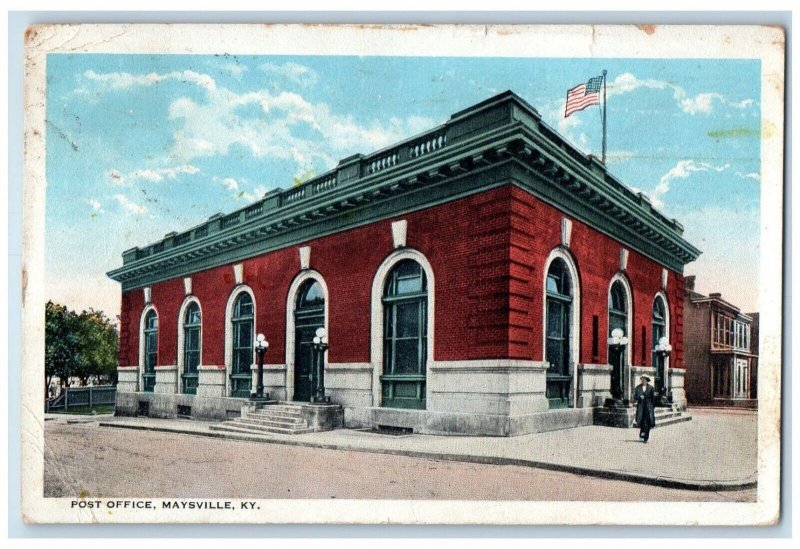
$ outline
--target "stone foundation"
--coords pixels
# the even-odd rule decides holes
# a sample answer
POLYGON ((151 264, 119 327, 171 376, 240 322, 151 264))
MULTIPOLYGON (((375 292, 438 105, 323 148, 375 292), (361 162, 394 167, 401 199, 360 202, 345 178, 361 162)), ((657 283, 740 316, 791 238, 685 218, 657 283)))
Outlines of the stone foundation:
POLYGON ((242 406, 247 403, 247 399, 200 397, 194 395, 176 394, 142 393, 123 393, 117 390, 116 399, 115 415, 122 416, 138 416, 140 409, 140 403, 145 403, 148 410, 147 417, 174 419, 178 418, 178 406, 189 408, 189 416, 194 419, 203 420, 224 420, 240 416, 242 406))
POLYGON ((179 392, 179 388, 176 365, 170 365, 166 366, 157 366, 155 369, 155 383, 154 392, 158 394, 173 394, 179 392))
POLYGON ((668 387, 670 388, 672 399, 672 403, 676 405, 679 410, 685 411, 687 406, 687 401, 685 389, 685 369, 669 368, 668 373, 668 387))
POLYGON ((584 408, 603 406, 606 400, 611 397, 611 374, 613 367, 607 364, 580 364, 578 367, 579 376, 578 381, 578 400, 577 407, 584 408))

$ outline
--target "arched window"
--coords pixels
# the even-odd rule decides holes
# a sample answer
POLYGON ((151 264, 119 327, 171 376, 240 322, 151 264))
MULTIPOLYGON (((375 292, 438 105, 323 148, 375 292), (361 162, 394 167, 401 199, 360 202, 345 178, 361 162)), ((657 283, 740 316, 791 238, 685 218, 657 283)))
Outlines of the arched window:
POLYGON ((410 259, 405 259, 398 262, 389 273, 385 282, 382 301, 384 309, 383 344, 383 373, 381 377, 383 406, 390 407, 424 409, 426 396, 427 336, 428 301, 426 276, 420 264, 410 259))
POLYGON ((143 392, 154 392, 156 376, 155 370, 157 362, 158 336, 158 317, 155 310, 150 310, 145 317, 143 334, 144 340, 144 368, 142 376, 143 380, 143 392))
POLYGON ((252 379, 251 367, 253 362, 254 352, 253 344, 254 340, 254 314, 253 301, 249 293, 243 291, 236 299, 231 319, 232 327, 232 363, 231 386, 231 396, 245 398, 250 396, 252 379))
POLYGON ((183 393, 190 394, 196 394, 198 381, 198 369, 200 362, 200 358, 201 342, 200 338, 201 330, 201 315, 199 306, 196 302, 192 302, 188 306, 184 315, 183 324, 184 339, 183 362, 183 372, 182 376, 183 388, 183 393))
POLYGON ((656 346, 661 338, 666 336, 666 307, 663 299, 660 295, 655 298, 653 303, 652 320, 652 366, 656 369, 655 390, 660 398, 664 392, 665 386, 665 373, 664 369, 665 363, 665 356, 655 351, 656 346))
POLYGON ((546 310, 545 327, 546 342, 545 359, 548 363, 546 393, 551 408, 561 408, 569 406, 569 388, 571 380, 570 371, 570 336, 573 294, 572 282, 567 265, 561 258, 557 258, 552 261, 548 270, 546 281, 546 310))
POLYGON ((297 401, 308 402, 312 395, 313 389, 312 385, 313 359, 313 340, 317 329, 325 326, 325 293, 320 283, 314 279, 308 279, 300 286, 295 303, 294 318, 295 322, 294 357, 294 389, 293 400, 297 401))
MULTIPOLYGON (((614 330, 622 330, 624 337, 629 338, 628 329, 628 302, 626 288, 621 280, 616 280, 611 286, 608 301, 609 331, 607 335, 611 336, 614 330)), ((610 346, 608 361, 612 367, 611 382, 611 389, 612 397, 619 399, 623 398, 624 388, 624 378, 625 366, 624 362, 627 356, 626 346, 610 346)))

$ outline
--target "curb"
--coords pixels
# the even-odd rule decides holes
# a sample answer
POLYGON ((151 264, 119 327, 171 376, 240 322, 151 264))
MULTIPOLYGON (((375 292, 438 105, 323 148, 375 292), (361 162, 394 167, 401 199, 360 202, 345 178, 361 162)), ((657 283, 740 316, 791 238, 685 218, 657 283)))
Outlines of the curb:
POLYGON ((652 477, 630 472, 598 469, 518 458, 443 453, 384 448, 369 448, 331 443, 271 438, 258 435, 246 435, 231 433, 126 424, 99 421, 99 426, 123 429, 185 434, 241 441, 277 444, 293 446, 400 456, 447 461, 495 465, 506 465, 527 467, 601 478, 611 480, 618 480, 667 488, 700 491, 731 491, 755 488, 758 481, 695 481, 665 477, 652 477))

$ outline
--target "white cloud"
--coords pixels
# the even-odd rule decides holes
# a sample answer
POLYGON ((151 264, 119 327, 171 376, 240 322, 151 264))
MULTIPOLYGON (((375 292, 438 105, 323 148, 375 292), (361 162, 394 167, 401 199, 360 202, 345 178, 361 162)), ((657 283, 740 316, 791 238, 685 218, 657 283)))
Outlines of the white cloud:
POLYGON ((261 185, 256 186, 252 192, 240 192, 238 197, 243 199, 249 202, 254 202, 261 199, 268 190, 265 186, 261 185))
POLYGON ((120 194, 115 194, 114 198, 119 204, 123 209, 130 213, 138 215, 143 214, 148 212, 148 210, 145 206, 137 204, 131 201, 124 195, 120 194))
POLYGON ((146 74, 140 74, 136 75, 125 72, 97 73, 91 69, 84 72, 84 77, 90 81, 100 86, 100 90, 104 89, 113 90, 128 89, 137 86, 150 86, 166 80, 185 82, 197 85, 210 91, 216 88, 216 84, 213 78, 208 75, 189 70, 181 71, 175 71, 161 74, 153 72, 146 74))
POLYGON ((292 62, 288 62, 281 65, 270 63, 261 64, 259 68, 265 73, 282 77, 290 81, 303 87, 313 86, 318 80, 318 75, 314 70, 306 66, 292 62))
POLYGON ((698 113, 702 113, 706 114, 712 112, 713 108, 713 102, 716 100, 724 102, 724 98, 721 94, 715 93, 700 93, 693 97, 684 97, 679 100, 679 106, 685 113, 693 115, 698 113))
POLYGON ((749 179, 757 181, 760 181, 760 174, 758 173, 753 172, 749 173, 737 172, 736 173, 737 176, 743 179, 749 179))
POLYGON ((374 120, 365 125, 357 122, 350 116, 334 114, 326 103, 311 103, 299 94, 284 91, 274 94, 264 90, 239 94, 223 88, 207 94, 206 102, 196 102, 187 98, 179 98, 170 105, 169 118, 180 123, 180 127, 174 132, 173 156, 189 163, 194 158, 228 154, 232 145, 244 147, 255 157, 270 156, 294 161, 302 171, 312 164, 326 170, 333 166, 337 158, 359 152, 367 153, 432 127, 436 123, 425 117, 391 118, 387 120, 374 120), (241 107, 257 105, 261 113, 255 117, 242 114, 241 107))
MULTIPOLYGON (((193 158, 228 154, 231 146, 237 145, 249 150, 253 156, 270 156, 294 161, 302 172, 312 165, 319 171, 331 168, 337 159, 357 152, 368 153, 435 126, 435 120, 417 116, 359 122, 352 116, 335 114, 326 103, 312 103, 299 94, 285 91, 275 92, 261 90, 238 93, 217 85, 211 76, 190 71, 175 72, 163 74, 97 73, 87 70, 86 75, 91 81, 101 83, 109 89, 125 89, 134 86, 147 86, 169 79, 193 82, 205 91, 203 99, 179 97, 169 105, 168 115, 178 126, 173 135, 171 158, 177 158, 188 166, 193 158)), ((192 173, 178 170, 174 175, 165 170, 148 169, 130 173, 129 178, 156 181, 166 178, 174 178, 177 173, 192 173)), ((313 71, 300 65, 288 63, 276 67, 292 77, 310 79, 313 71)))
POLYGON ((237 191, 238 193, 239 187, 238 183, 235 179, 231 178, 226 178, 222 180, 223 187, 224 185, 228 190, 233 191, 237 191))
POLYGON ((107 175, 115 185, 123 185, 127 182, 132 182, 138 180, 144 180, 154 182, 158 182, 166 179, 177 180, 179 175, 184 174, 192 175, 200 172, 200 169, 190 164, 175 166, 176 167, 139 169, 124 175, 118 170, 114 169, 110 170, 107 175))
POLYGON ((102 213, 102 205, 98 200, 94 199, 90 199, 86 201, 92 208, 94 212, 98 213, 102 213))
POLYGON ((729 168, 730 164, 725 164, 721 166, 715 166, 705 162, 696 162, 691 159, 679 161, 674 167, 661 177, 660 181, 650 195, 651 201, 654 206, 662 209, 664 205, 662 198, 670 189, 673 181, 679 179, 687 179, 692 173, 701 172, 714 171, 719 173, 729 168))
POLYGON ((685 113, 693 115, 700 113, 707 114, 713 111, 715 102, 719 102, 728 106, 741 109, 749 107, 753 104, 753 99, 747 99, 737 102, 730 102, 722 94, 714 92, 704 92, 691 96, 681 86, 656 79, 640 79, 630 73, 624 73, 619 75, 612 81, 608 83, 607 94, 609 98, 631 92, 641 88, 661 90, 671 90, 677 106, 685 113))

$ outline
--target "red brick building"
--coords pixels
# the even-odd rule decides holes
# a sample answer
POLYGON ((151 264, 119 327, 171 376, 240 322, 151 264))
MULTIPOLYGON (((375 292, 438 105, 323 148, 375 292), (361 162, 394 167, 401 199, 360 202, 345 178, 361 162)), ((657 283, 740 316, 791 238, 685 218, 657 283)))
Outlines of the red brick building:
POLYGON ((395 425, 423 432, 509 435, 593 423, 594 411, 612 396, 627 399, 639 373, 649 372, 676 403, 683 404, 683 266, 700 253, 682 238, 682 225, 655 210, 644 195, 631 192, 592 157, 581 154, 541 121, 537 111, 509 91, 453 115, 445 125, 375 153, 344 158, 335 169, 295 188, 268 192, 261 201, 150 245, 123 252, 123 266, 108 274, 122 283, 122 300, 118 410, 133 414, 145 400, 149 415, 175 417, 180 406, 194 416, 223 418, 236 413, 254 387, 252 337, 261 332, 270 343, 264 379, 271 397, 283 400, 309 400, 307 347, 315 327, 326 327, 330 343, 324 368, 328 396, 343 407, 346 426, 395 425), (613 327, 620 327, 627 338, 626 346, 610 348, 607 339, 613 327), (654 354, 654 337, 666 337, 673 348, 670 357, 654 354))
POLYGON ((684 311, 686 330, 685 340, 686 360, 693 366, 686 374, 686 390, 688 401, 694 405, 731 406, 757 408, 758 338, 758 313, 743 314, 738 307, 723 299, 720 293, 711 293, 707 296, 694 291, 695 276, 686 277, 684 311))

